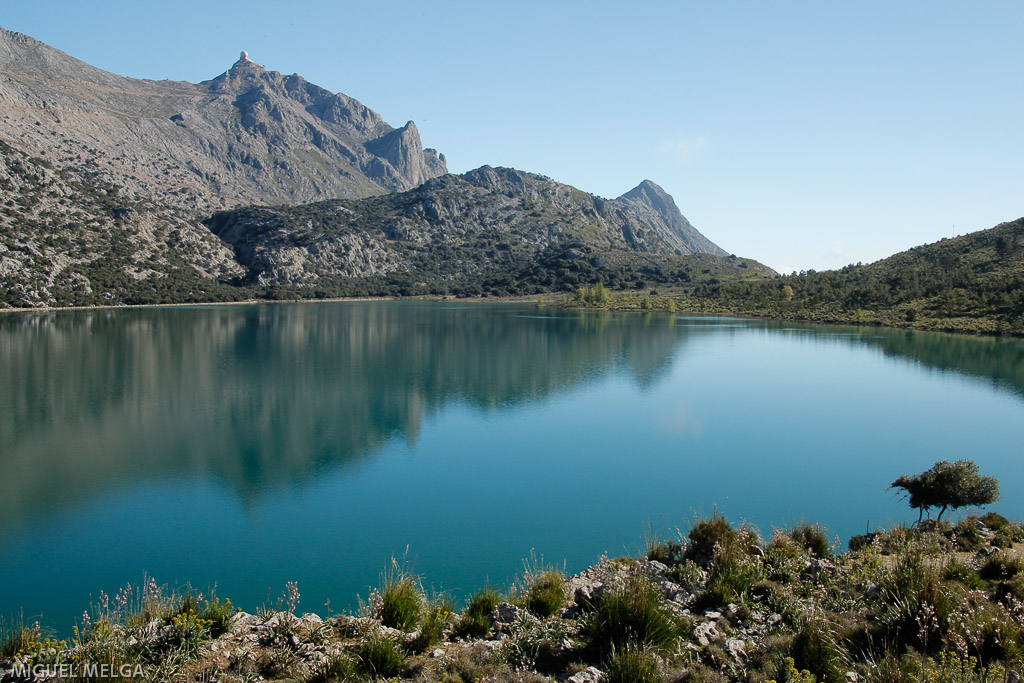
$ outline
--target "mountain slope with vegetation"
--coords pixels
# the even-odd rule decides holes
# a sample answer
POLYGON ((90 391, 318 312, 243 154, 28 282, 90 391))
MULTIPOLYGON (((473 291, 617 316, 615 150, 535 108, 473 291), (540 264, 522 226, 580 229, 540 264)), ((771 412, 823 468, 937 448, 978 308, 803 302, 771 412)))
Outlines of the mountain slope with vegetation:
POLYGON ((605 200, 539 176, 508 169, 482 168, 461 176, 445 175, 410 191, 356 200, 337 200, 293 207, 248 207, 203 218, 203 214, 147 198, 140 190, 111 184, 88 172, 29 155, 0 140, 0 187, 5 191, 0 213, 0 306, 19 307, 179 303, 291 298, 424 295, 497 296, 565 291, 600 280, 619 288, 642 289, 655 284, 772 277, 773 271, 749 259, 694 252, 711 243, 688 224, 668 196, 647 180, 640 186, 667 199, 653 205, 642 199, 605 200))
POLYGON ((1024 335, 1024 219, 1018 219, 992 228, 914 248, 868 265, 851 265, 835 271, 799 273, 766 281, 703 283, 673 301, 682 310, 710 313, 730 313, 775 318, 824 322, 871 323, 920 329, 1024 335))
POLYGON ((232 251, 211 233, 189 211, 138 197, 82 171, 58 166, 44 158, 29 156, 0 140, 0 294, 0 306, 75 305, 133 303, 192 302, 238 298, 238 293, 223 282, 244 271, 234 260, 232 251))
POLYGON ((446 175, 407 192, 358 200, 337 200, 289 208, 254 207, 219 213, 206 222, 212 232, 235 248, 237 260, 249 270, 243 284, 292 290, 311 287, 330 296, 364 293, 408 295, 412 294, 503 295, 569 290, 601 279, 614 287, 646 288, 647 284, 737 277, 766 278, 774 273, 756 262, 730 257, 692 228, 661 188, 648 181, 617 200, 606 200, 540 176, 511 169, 483 167, 460 176, 446 175))
POLYGON ((756 262, 731 257, 691 226, 665 191, 647 179, 618 199, 606 200, 530 173, 485 167, 461 176, 447 175, 444 156, 422 146, 414 122, 396 129, 355 99, 327 91, 296 76, 266 70, 243 54, 226 73, 201 83, 131 79, 102 71, 25 35, 0 29, 0 184, 5 192, 0 222, 0 306, 22 307, 195 302, 267 298, 404 295, 516 295, 570 290, 599 280, 617 288, 768 277, 774 273, 756 262))

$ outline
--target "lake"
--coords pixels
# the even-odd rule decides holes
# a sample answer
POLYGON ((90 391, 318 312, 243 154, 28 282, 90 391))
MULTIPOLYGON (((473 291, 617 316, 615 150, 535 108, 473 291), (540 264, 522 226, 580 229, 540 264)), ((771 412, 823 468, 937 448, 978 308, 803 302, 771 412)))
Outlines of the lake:
POLYGON ((164 585, 211 588, 248 611, 276 601, 289 581, 298 581, 302 611, 344 611, 375 586, 391 557, 405 557, 429 586, 461 596, 488 583, 502 588, 518 576, 531 552, 574 573, 608 554, 638 553, 648 529, 667 535, 714 508, 763 532, 804 519, 822 522, 844 547, 849 535, 917 516, 887 487, 899 474, 920 472, 940 459, 971 458, 1001 482, 1003 498, 991 508, 1009 517, 1022 517, 1024 418, 1024 342, 864 327, 816 326, 720 317, 569 311, 532 305, 401 301, 305 303, 0 314, 0 614, 25 613, 64 633, 101 589, 110 594, 148 574, 164 585))

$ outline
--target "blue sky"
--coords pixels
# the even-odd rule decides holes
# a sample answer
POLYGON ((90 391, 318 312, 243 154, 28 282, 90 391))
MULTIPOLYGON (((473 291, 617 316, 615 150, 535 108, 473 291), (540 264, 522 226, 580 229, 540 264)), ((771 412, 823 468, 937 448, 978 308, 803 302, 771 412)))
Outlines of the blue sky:
POLYGON ((778 269, 825 269, 880 258, 915 245, 985 228, 1024 215, 1024 55, 1021 49, 1023 2, 677 2, 632 4, 603 2, 291 2, 38 2, 4 2, 0 25, 32 35, 93 65, 132 77, 200 81, 227 70, 243 48, 268 69, 300 74, 319 85, 357 98, 396 125, 415 119, 424 143, 446 154, 450 171, 463 172, 487 163, 538 172, 601 196, 616 197, 647 177, 665 188, 697 229, 730 252, 758 259, 778 269))

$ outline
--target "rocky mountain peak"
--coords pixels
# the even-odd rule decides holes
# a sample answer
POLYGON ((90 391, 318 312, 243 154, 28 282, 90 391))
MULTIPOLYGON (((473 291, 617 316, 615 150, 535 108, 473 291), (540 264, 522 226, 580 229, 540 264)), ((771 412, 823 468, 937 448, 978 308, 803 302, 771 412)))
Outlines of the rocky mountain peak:
POLYGON ((682 214, 675 203, 673 198, 662 188, 652 181, 645 179, 633 189, 619 197, 618 201, 623 201, 653 212, 659 216, 665 223, 692 251, 709 253, 726 256, 726 252, 699 233, 682 214))
POLYGON ((237 73, 242 71, 262 72, 266 70, 260 65, 251 59, 246 51, 241 51, 239 59, 233 64, 229 71, 237 73))
POLYGON ((365 143, 366 150, 387 162, 387 166, 379 163, 373 170, 385 178, 395 175, 408 180, 412 186, 420 185, 427 180, 447 172, 445 161, 432 149, 423 149, 421 142, 419 132, 414 122, 410 120, 403 126, 365 143))
POLYGON ((188 209, 360 197, 408 189, 446 172, 444 159, 436 151, 422 149, 419 132, 411 122, 397 130, 371 109, 342 93, 333 93, 300 77, 265 69, 244 51, 229 69, 212 79, 199 83, 134 79, 102 71, 23 34, 0 29, 0 139, 32 155, 62 160, 98 174, 100 179, 153 200, 188 209))
POLYGON ((652 181, 645 179, 634 188, 620 197, 620 199, 628 199, 641 201, 656 209, 662 208, 667 210, 670 204, 671 209, 678 210, 671 196, 658 185, 652 181))

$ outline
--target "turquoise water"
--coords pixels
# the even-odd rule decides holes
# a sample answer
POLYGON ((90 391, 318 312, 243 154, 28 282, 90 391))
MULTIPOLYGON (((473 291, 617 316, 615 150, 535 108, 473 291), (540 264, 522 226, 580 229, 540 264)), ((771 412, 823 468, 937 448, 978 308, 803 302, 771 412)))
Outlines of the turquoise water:
POLYGON ((278 598, 288 581, 298 581, 304 611, 343 610, 367 594, 392 556, 406 556, 428 585, 461 595, 486 583, 505 586, 518 575, 531 552, 574 572, 608 554, 637 552, 648 527, 667 533, 714 507, 764 533, 806 518, 822 522, 842 541, 870 527, 916 518, 886 486, 900 474, 922 471, 939 459, 971 458, 1000 481, 1004 499, 991 508, 1018 518, 1022 515, 1021 445, 1024 441, 1024 342, 868 328, 797 325, 743 319, 564 311, 527 305, 412 302, 345 302, 8 314, 0 320, 0 615, 23 611, 64 632, 101 589, 110 594, 147 574, 170 586, 211 587, 248 611, 278 598))

